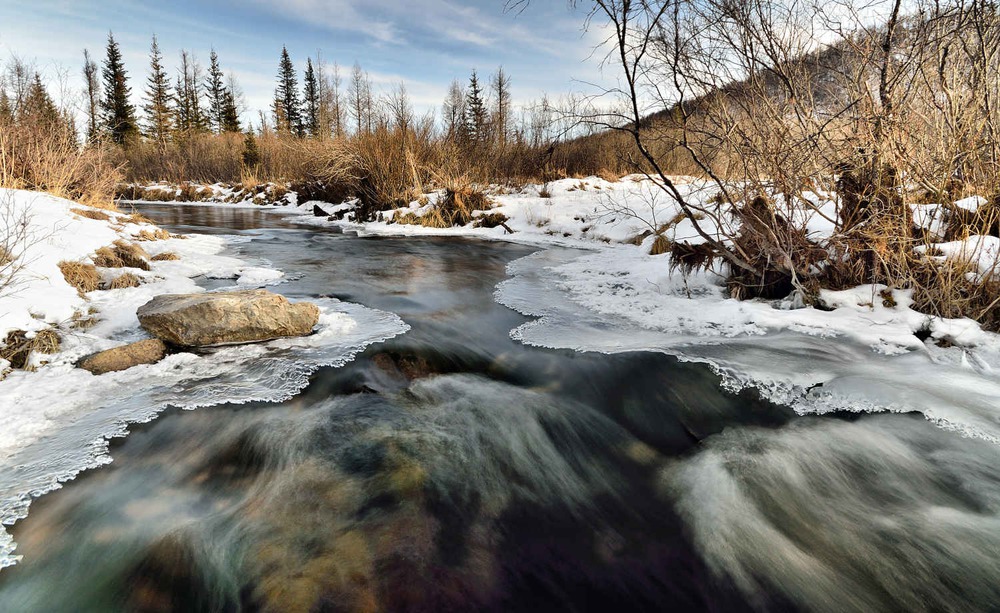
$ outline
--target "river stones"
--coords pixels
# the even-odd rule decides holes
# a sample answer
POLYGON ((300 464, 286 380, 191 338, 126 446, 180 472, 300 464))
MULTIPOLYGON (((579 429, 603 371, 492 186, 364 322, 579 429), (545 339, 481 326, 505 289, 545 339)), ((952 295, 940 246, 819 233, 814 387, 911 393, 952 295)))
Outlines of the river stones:
POLYGON ((137 312, 140 324, 147 332, 169 344, 184 347, 192 347, 264 341, 282 337, 309 335, 318 321, 319 311, 317 305, 307 302, 291 303, 283 296, 264 290, 248 290, 246 291, 159 295, 139 308, 137 312))
POLYGON ((79 362, 78 366, 96 375, 125 370, 141 364, 153 364, 164 358, 166 354, 166 346, 160 339, 151 339, 114 348, 87 356, 79 362))

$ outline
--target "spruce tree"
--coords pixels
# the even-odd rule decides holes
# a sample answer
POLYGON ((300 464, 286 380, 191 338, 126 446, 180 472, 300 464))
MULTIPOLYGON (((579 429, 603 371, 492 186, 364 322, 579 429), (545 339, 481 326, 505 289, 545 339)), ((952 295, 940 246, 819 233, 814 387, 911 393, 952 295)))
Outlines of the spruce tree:
POLYGON ((286 47, 283 47, 279 66, 278 85, 275 92, 274 113, 276 129, 280 132, 290 132, 300 136, 304 134, 304 130, 298 93, 298 86, 294 68, 286 47))
POLYGON ((240 132, 241 128, 238 109, 236 103, 235 96, 231 88, 226 88, 223 93, 223 108, 220 129, 221 133, 233 133, 240 132))
POLYGON ((18 122, 43 127, 48 130, 57 129, 61 125, 62 118, 56 105, 44 86, 40 76, 36 71, 34 78, 29 86, 23 103, 19 109, 16 118, 18 122))
POLYGON ((174 127, 174 115, 171 106, 172 94, 169 79, 162 63, 162 56, 155 35, 150 48, 150 73, 147 79, 147 87, 145 91, 145 102, 143 108, 146 115, 146 135, 158 143, 164 143, 170 138, 174 127))
POLYGON ((259 166, 261 158, 256 139, 252 133, 248 131, 245 135, 244 145, 244 149, 242 153, 242 160, 245 167, 250 170, 255 170, 259 166))
POLYGON ((317 137, 320 131, 320 94, 317 80, 312 63, 311 58, 307 58, 307 66, 304 78, 304 108, 305 114, 304 121, 306 130, 310 136, 317 137))
POLYGON ((138 133, 135 117, 135 110, 129 99, 131 92, 120 49, 111 32, 109 32, 107 47, 107 53, 102 72, 104 91, 104 98, 101 104, 103 115, 104 128, 116 144, 124 145, 133 141, 138 133))
POLYGON ((209 123, 212 130, 217 134, 223 132, 223 122, 225 110, 225 98, 226 90, 223 79, 224 75, 220 67, 217 54, 213 49, 210 55, 210 66, 205 87, 209 105, 209 123))
POLYGON ((474 143, 479 143, 485 140, 487 127, 487 112, 482 90, 478 81, 477 73, 473 69, 468 90, 466 95, 465 124, 466 133, 469 140, 474 143))
POLYGON ((0 124, 9 123, 13 122, 13 108, 10 99, 5 90, 0 89, 0 124))

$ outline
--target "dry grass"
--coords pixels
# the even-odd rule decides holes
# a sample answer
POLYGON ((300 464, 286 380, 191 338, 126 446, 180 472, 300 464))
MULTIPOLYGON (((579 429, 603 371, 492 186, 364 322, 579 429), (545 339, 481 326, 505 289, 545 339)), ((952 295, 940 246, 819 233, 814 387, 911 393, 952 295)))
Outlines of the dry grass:
POLYGON ((74 135, 66 129, 28 123, 5 122, 0 128, 0 187, 41 191, 97 208, 114 209, 114 189, 122 174, 122 163, 114 160, 115 150, 97 145, 80 148, 74 135))
POLYGON ((166 240, 171 238, 169 231, 158 228, 154 230, 141 230, 134 238, 138 241, 142 241, 146 242, 151 241, 166 240))
POLYGON ((136 268, 146 271, 150 270, 148 254, 137 245, 120 240, 110 246, 101 248, 96 251, 93 259, 96 266, 103 268, 121 268, 125 267, 136 268))
POLYGON ((492 227, 505 224, 508 219, 500 213, 486 219, 473 217, 473 211, 487 211, 493 207, 494 203, 483 190, 463 180, 450 179, 444 193, 430 209, 422 215, 417 215, 411 212, 394 218, 399 223, 435 228, 444 228, 467 225, 475 220, 478 227, 491 222, 497 222, 492 227))
POLYGON ((106 221, 110 219, 110 215, 105 212, 100 210, 88 209, 72 208, 71 212, 79 216, 93 220, 106 221))
POLYGON ((0 349, 0 358, 9 361, 13 369, 27 369, 32 351, 43 354, 53 354, 58 352, 61 346, 61 339, 55 330, 49 328, 36 332, 32 338, 28 338, 28 334, 20 330, 15 330, 8 333, 0 349))
POLYGON ((107 283, 104 289, 112 290, 138 287, 143 284, 141 278, 132 273, 125 273, 114 278, 111 282, 107 283))
POLYGON ((670 252, 672 248, 672 242, 662 234, 657 234, 650 249, 649 254, 655 256, 664 254, 670 252))
POLYGON ((97 290, 100 284, 101 277, 94 265, 82 262, 74 261, 60 261, 58 266, 66 281, 72 286, 82 293, 88 293, 97 290))
POLYGON ((133 213, 121 219, 127 223, 140 224, 146 224, 153 225, 153 221, 139 213, 133 213))
POLYGON ((175 261, 181 258, 173 252, 165 252, 155 255, 150 259, 157 262, 162 261, 175 261))

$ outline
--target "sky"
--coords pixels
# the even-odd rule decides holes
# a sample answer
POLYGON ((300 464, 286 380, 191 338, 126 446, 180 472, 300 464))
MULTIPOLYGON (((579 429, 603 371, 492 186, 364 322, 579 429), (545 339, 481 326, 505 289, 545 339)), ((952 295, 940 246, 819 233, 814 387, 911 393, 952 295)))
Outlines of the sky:
POLYGON ((600 68, 600 53, 593 52, 601 35, 585 28, 586 12, 564 0, 535 0, 523 10, 506 10, 504 0, 0 0, 0 62, 15 55, 37 66, 56 97, 65 101, 79 95, 82 88, 81 65, 85 47, 98 61, 103 57, 108 31, 112 30, 122 49, 136 103, 145 83, 151 37, 156 34, 168 68, 174 71, 181 48, 189 50, 205 66, 214 47, 225 72, 234 74, 244 93, 249 117, 271 105, 282 45, 286 45, 300 76, 307 57, 320 53, 329 64, 338 63, 345 78, 356 61, 369 73, 375 86, 387 91, 403 81, 417 112, 438 109, 453 78, 466 82, 473 68, 486 77, 502 65, 511 78, 514 102, 524 104, 546 93, 553 97, 573 91, 588 91, 587 83, 607 83, 610 74, 600 68))

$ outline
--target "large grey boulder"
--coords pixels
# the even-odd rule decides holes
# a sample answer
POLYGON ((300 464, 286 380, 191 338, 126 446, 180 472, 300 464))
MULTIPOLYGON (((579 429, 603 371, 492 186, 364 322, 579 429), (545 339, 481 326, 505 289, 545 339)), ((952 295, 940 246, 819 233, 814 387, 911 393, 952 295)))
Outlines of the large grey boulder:
POLYGON ((160 339, 151 339, 114 348, 84 357, 78 364, 78 366, 96 375, 125 370, 142 364, 153 364, 163 359, 166 354, 166 346, 160 339))
POLYGON ((283 296, 264 290, 190 294, 159 295, 139 308, 137 313, 141 326, 152 335, 172 345, 190 347, 263 341, 283 337, 308 335, 318 322, 319 310, 317 306, 307 302, 291 303, 283 296))

